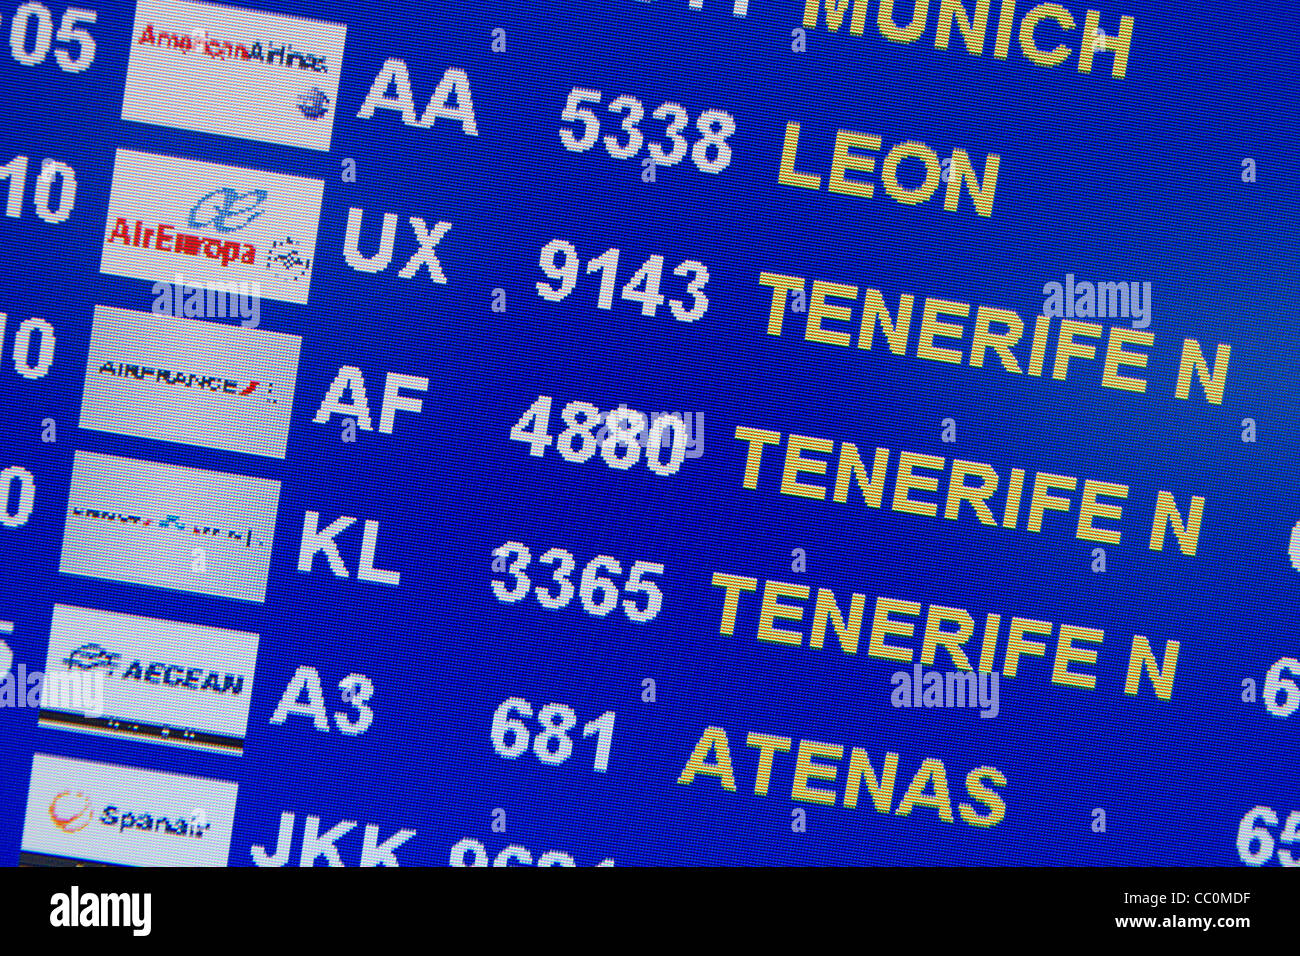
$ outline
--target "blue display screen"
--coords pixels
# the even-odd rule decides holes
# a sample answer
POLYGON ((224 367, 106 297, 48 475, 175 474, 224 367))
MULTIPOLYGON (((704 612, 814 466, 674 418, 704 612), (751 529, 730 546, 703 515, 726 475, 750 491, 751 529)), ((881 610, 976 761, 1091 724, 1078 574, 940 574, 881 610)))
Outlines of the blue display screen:
POLYGON ((1295 43, 1266 2, 1200 12, 1147 0, 542 0, 493 4, 206 3, 0 2, 0 233, 7 265, 0 282, 0 863, 167 865, 1293 865, 1300 856, 1300 788, 1293 765, 1300 692, 1300 498, 1295 303, 1295 43))

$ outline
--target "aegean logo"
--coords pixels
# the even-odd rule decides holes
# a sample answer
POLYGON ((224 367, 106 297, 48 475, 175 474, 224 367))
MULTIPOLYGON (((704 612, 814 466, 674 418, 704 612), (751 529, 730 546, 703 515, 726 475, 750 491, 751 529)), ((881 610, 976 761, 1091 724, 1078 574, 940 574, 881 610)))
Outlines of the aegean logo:
POLYGON ((73 885, 68 893, 56 893, 51 898, 50 925, 57 928, 102 927, 130 928, 136 937, 151 935, 152 893, 81 893, 78 886, 73 885))

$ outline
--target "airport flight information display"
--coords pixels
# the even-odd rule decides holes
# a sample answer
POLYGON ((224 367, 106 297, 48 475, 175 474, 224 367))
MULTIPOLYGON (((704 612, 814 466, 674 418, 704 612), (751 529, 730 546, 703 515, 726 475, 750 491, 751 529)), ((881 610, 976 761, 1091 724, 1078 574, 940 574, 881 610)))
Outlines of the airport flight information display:
POLYGON ((1193 10, 1165 0, 544 0, 373 5, 255 0, 256 8, 180 0, 0 0, 0 203, 0 865, 394 866, 772 864, 1300 866, 1300 628, 1300 323, 1296 319, 1295 41, 1280 5, 1246 1, 1193 10))

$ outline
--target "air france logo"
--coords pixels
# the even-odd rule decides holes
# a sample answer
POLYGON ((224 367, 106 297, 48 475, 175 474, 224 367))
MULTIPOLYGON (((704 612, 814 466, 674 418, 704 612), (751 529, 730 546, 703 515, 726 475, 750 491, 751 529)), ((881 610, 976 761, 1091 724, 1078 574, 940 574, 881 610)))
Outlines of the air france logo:
MULTIPOLYGON (((118 362, 101 364, 96 374, 143 382, 160 383, 239 397, 250 397, 250 401, 259 399, 270 404, 278 404, 278 395, 272 395, 273 383, 253 380, 230 380, 220 374, 206 375, 199 372, 188 372, 152 367, 148 365, 118 362)), ((96 371, 92 364, 91 371, 96 371)))
POLYGON ((243 229, 262 214, 268 192, 263 189, 253 189, 242 193, 228 186, 212 190, 195 204, 189 213, 188 226, 198 229, 210 227, 221 233, 232 233, 243 229))

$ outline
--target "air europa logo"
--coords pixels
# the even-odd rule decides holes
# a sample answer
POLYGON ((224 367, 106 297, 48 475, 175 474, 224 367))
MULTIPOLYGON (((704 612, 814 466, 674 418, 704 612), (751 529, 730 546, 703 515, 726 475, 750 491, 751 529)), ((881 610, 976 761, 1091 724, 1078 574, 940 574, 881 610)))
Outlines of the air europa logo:
MULTIPOLYGON (((107 273, 158 282, 183 274, 195 283, 241 281, 258 284, 258 295, 271 299, 307 304, 324 183, 268 172, 117 150, 100 268, 107 273)), ((284 108, 295 112, 295 93, 285 95, 284 108)))
POLYGON ((269 192, 263 189, 254 189, 243 192, 225 185, 213 190, 201 198, 190 211, 188 224, 192 229, 210 227, 222 233, 230 233, 243 229, 261 214, 269 192))
POLYGON ((187 254, 195 257, 201 253, 212 259, 220 259, 223 266, 228 266, 233 260, 248 264, 257 264, 257 250, 254 245, 180 233, 175 226, 160 223, 155 226, 146 226, 142 220, 135 220, 134 230, 125 218, 118 218, 106 242, 110 245, 117 239, 124 245, 187 254))
POLYGON ((273 242, 267 256, 266 267, 270 269, 273 263, 282 268, 288 277, 296 281, 306 276, 310 270, 311 260, 303 256, 299 243, 291 237, 287 237, 283 240, 278 240, 273 242))

